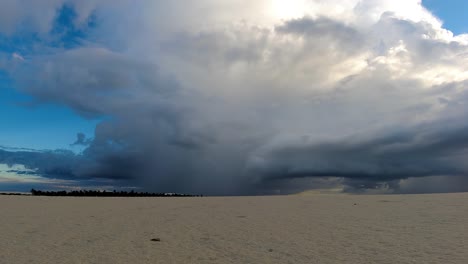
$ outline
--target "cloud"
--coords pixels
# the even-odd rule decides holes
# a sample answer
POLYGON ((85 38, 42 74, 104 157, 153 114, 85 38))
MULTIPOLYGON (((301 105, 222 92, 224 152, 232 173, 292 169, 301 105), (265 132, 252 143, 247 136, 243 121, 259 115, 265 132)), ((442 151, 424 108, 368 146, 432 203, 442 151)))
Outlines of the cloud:
POLYGON ((454 127, 448 124, 433 124, 423 125, 417 127, 401 128, 396 131, 381 132, 376 135, 366 133, 337 139, 328 139, 312 142, 307 138, 294 142, 277 143, 265 149, 253 158, 252 167, 266 178, 329 177, 334 176, 352 179, 364 179, 379 182, 416 177, 450 175, 454 176, 465 175, 468 169, 463 160, 467 153, 468 145, 466 134, 467 127, 454 127))
POLYGON ((128 1, 120 1, 114 5, 107 1, 52 1, 42 7, 52 12, 52 16, 34 11, 11 11, 14 16, 0 24, 4 34, 21 34, 14 30, 20 21, 40 19, 45 25, 28 27, 28 31, 39 32, 40 45, 8 71, 21 91, 32 96, 39 103, 53 103, 66 106, 86 118, 102 118, 91 141, 80 133, 75 144, 87 145, 82 154, 3 152, 3 162, 9 164, 16 162, 38 170, 42 175, 76 179, 96 178, 126 180, 155 191, 165 191, 222 194, 287 193, 312 188, 343 188, 349 191, 364 189, 386 188, 394 191, 414 189, 407 187, 414 177, 450 177, 453 182, 464 177, 468 171, 463 162, 466 146, 465 131, 468 43, 463 36, 455 36, 421 5, 421 1, 292 1, 305 13, 283 12, 271 4, 275 1, 204 1, 142 1, 137 5, 128 1), (72 28, 86 28, 86 35, 75 45, 57 45, 53 29, 57 14, 64 3, 75 11, 72 28))
POLYGON ((79 133, 78 132, 77 137, 76 141, 71 145, 85 146, 88 146, 92 141, 92 139, 88 139, 84 133, 79 133))
POLYGON ((11 167, 18 165, 23 166, 30 172, 33 172, 37 175, 41 175, 45 177, 52 178, 70 179, 75 177, 73 169, 77 163, 75 155, 69 151, 28 151, 20 150, 16 151, 0 150, 0 164, 5 164, 11 167))
POLYGON ((24 61, 24 57, 23 57, 18 53, 13 53, 12 55, 13 59, 17 60, 24 61))

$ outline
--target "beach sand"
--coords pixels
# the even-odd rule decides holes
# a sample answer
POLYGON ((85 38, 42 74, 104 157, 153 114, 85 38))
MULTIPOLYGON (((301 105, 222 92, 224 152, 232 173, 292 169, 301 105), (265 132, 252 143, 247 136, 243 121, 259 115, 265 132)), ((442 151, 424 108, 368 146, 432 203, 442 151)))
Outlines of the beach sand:
POLYGON ((379 195, 371 196, 349 195, 301 195, 266 197, 131 198, 94 198, 14 197, 6 196, 0 197, 0 263, 214 263, 439 263, 468 263, 468 194, 439 194, 435 195, 379 195))

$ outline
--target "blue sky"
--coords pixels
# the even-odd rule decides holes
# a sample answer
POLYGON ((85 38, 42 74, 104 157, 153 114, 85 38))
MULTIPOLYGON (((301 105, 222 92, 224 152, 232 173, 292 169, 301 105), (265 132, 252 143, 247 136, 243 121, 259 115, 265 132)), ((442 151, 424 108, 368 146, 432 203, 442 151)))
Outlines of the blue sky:
POLYGON ((443 0, 423 0, 423 5, 430 10, 437 16, 444 21, 444 26, 456 34, 459 34, 468 32, 468 22, 467 18, 468 10, 468 1, 464 0, 451 0, 447 1, 443 0))

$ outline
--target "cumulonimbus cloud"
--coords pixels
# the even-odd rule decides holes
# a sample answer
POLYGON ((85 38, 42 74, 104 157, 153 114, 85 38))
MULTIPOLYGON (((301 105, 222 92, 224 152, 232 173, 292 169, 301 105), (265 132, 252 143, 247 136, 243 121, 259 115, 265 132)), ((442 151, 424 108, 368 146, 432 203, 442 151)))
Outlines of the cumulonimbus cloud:
MULTIPOLYGON (((56 13, 64 3, 76 11, 74 27, 80 27, 87 35, 71 48, 50 47, 55 41, 51 30, 54 26, 53 16, 44 18, 51 23, 29 30, 41 32, 40 50, 29 53, 9 71, 21 91, 33 96, 37 102, 49 102, 65 105, 87 118, 106 117, 96 128, 94 137, 82 154, 75 155, 66 177, 126 179, 153 190, 229 194, 255 193, 269 188, 298 190, 298 186, 270 184, 300 178, 332 177, 347 179, 336 184, 368 186, 418 177, 462 177, 468 173, 463 161, 466 151, 466 87, 468 76, 468 36, 456 36, 442 27, 442 23, 421 5, 421 1, 325 1, 292 1, 291 5, 303 4, 303 13, 283 12, 273 5, 278 1, 204 1, 142 1, 137 5, 124 0, 117 3, 93 1, 52 1, 48 7, 56 13)), ((28 16, 39 16, 19 12, 0 27, 4 34, 15 34, 11 28, 28 16)), ((314 188, 313 182, 303 188, 314 188)))

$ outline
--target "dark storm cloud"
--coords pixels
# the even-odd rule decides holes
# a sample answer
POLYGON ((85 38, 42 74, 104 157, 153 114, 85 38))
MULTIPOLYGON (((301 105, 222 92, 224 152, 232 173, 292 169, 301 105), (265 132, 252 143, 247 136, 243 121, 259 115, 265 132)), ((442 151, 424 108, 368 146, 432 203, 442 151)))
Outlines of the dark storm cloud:
POLYGON ((396 131, 381 131, 377 134, 364 134, 332 140, 325 140, 317 143, 305 141, 282 144, 269 148, 264 156, 260 155, 255 157, 252 168, 262 174, 265 181, 279 179, 315 177, 338 177, 347 179, 344 184, 355 189, 374 189, 381 185, 397 189, 398 180, 421 177, 434 176, 457 177, 461 175, 468 175, 468 167, 464 159, 468 153, 468 127, 451 122, 427 124, 409 128, 400 128, 396 131))
MULTIPOLYGON (((88 117, 111 117, 100 123, 96 128, 94 140, 86 140, 84 135, 78 134, 77 144, 87 143, 88 147, 70 163, 63 162, 63 165, 71 175, 81 178, 131 179, 142 185, 162 191, 191 191, 195 183, 198 189, 213 190, 215 184, 226 190, 239 187, 227 182, 222 178, 209 179, 210 170, 214 169, 215 163, 224 164, 224 154, 220 153, 215 157, 207 158, 205 149, 217 141, 211 131, 206 131, 191 111, 194 102, 200 103, 196 93, 188 91, 180 93, 179 85, 169 77, 160 76, 155 65, 138 63, 133 59, 115 54, 106 50, 89 48, 76 50, 57 56, 48 57, 45 64, 40 63, 25 67, 24 72, 16 72, 24 82, 23 89, 40 101, 61 103, 88 117), (193 177, 199 179, 196 183, 192 182, 193 177)), ((27 166, 31 163, 38 164, 38 156, 43 160, 48 157, 37 154, 26 154, 25 160, 29 157, 35 161, 19 163, 27 166)), ((51 173, 44 173, 45 177, 51 173)))
MULTIPOLYGON (((155 191, 191 192, 213 194, 291 193, 314 188, 343 188, 348 191, 380 189, 408 192, 424 177, 452 177, 450 182, 463 181, 468 169, 464 164, 468 143, 466 115, 467 39, 451 35, 416 1, 348 1, 343 9, 343 1, 311 1, 310 15, 300 18, 279 20, 282 14, 272 14, 265 20, 259 19, 255 8, 269 9, 272 1, 245 1, 245 6, 236 1, 144 1, 139 5, 123 0, 111 8, 107 5, 115 1, 71 1, 76 14, 71 22, 73 28, 85 27, 91 13, 96 23, 89 32, 89 43, 83 40, 80 47, 66 49, 47 46, 47 34, 51 29, 54 15, 43 18, 49 23, 30 30, 40 32, 43 47, 23 60, 15 60, 15 67, 6 67, 21 91, 33 97, 35 103, 52 103, 67 106, 84 117, 101 119, 91 140, 81 133, 74 144, 86 146, 80 155, 68 152, 0 151, 0 163, 24 165, 45 177, 127 180, 138 186, 155 191), (239 14, 245 14, 245 21, 237 21, 239 14), (200 17, 199 10, 207 13, 200 17)), ((62 5, 60 0, 45 5, 54 12, 62 5)), ((5 23, 0 29, 9 32, 13 28, 5 23)), ((13 26, 18 19, 3 18, 13 26)), ((32 22, 41 15, 33 13, 32 22)), ((444 191, 456 185, 449 184, 444 191)))
POLYGON ((85 137, 87 136, 83 133, 79 133, 78 132, 77 137, 76 141, 71 145, 77 145, 86 146, 90 144, 92 140, 85 137))
POLYGON ((0 164, 7 164, 8 166, 12 166, 18 164, 24 165, 28 169, 33 170, 35 174, 50 178, 72 179, 76 177, 73 171, 75 167, 79 165, 79 159, 72 152, 68 151, 11 151, 0 149, 0 164))
POLYGON ((50 57, 40 57, 19 71, 14 72, 24 90, 31 94, 39 101, 60 103, 69 106, 80 114, 87 116, 102 116, 110 113, 119 112, 123 113, 127 110, 140 105, 135 111, 143 112, 165 108, 164 100, 176 91, 175 83, 161 78, 155 66, 150 64, 141 63, 129 58, 102 48, 80 48, 50 57), (161 100, 160 105, 151 106, 154 109, 145 109, 145 102, 152 100, 161 100), (33 75, 29 78, 22 78, 27 75, 33 75))

